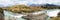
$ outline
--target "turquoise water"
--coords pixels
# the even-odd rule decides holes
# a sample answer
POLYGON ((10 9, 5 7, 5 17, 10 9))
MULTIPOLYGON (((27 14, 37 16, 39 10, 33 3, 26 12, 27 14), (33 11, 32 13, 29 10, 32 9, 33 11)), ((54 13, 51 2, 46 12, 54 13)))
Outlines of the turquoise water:
MULTIPOLYGON (((4 11, 5 17, 5 18, 9 18, 14 16, 16 16, 7 11, 4 11)), ((20 17, 21 18, 16 18, 16 20, 27 20, 25 19, 24 19, 20 17)), ((46 20, 49 20, 50 18, 48 16, 46 20)))
MULTIPOLYGON (((5 11, 4 10, 5 18, 9 19, 10 17, 14 17, 14 15, 9 12, 5 11)), ((24 19, 20 17, 21 18, 16 18, 16 20, 27 20, 25 19, 24 19)))

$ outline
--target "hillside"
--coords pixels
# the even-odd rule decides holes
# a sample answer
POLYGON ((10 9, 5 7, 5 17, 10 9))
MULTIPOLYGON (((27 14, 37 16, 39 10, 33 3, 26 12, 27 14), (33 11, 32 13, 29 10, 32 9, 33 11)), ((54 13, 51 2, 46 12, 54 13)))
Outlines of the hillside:
POLYGON ((19 5, 15 5, 13 6, 9 7, 11 8, 4 8, 4 10, 6 10, 17 13, 22 13, 23 12, 25 13, 28 12, 26 13, 31 12, 43 10, 46 10, 46 8, 39 7, 37 6, 35 7, 31 6, 19 5))

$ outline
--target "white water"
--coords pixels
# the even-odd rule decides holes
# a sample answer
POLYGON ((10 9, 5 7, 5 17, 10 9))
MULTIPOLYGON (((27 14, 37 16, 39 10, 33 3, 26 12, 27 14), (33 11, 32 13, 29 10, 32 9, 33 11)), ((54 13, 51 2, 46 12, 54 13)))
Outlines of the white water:
POLYGON ((5 16, 5 20, 9 20, 10 17, 12 20, 14 19, 19 20, 26 20, 20 17, 25 16, 20 14, 21 15, 15 15, 11 13, 13 12, 5 11, 4 12, 5 16))
MULTIPOLYGON (((12 12, 6 11, 4 10, 5 18, 8 19, 11 17, 11 20, 13 17, 16 18, 16 20, 25 20, 25 19, 21 18, 22 16, 26 16, 26 15, 22 15, 21 13, 20 15, 15 15, 12 12)), ((46 11, 38 11, 33 13, 34 15, 41 14, 41 13, 46 13, 46 11)), ((47 18, 48 18, 48 17, 47 18)), ((47 19, 48 20, 48 19, 47 19)))
POLYGON ((47 14, 51 17, 56 17, 58 13, 59 11, 60 13, 60 9, 50 9, 52 10, 47 10, 47 14))

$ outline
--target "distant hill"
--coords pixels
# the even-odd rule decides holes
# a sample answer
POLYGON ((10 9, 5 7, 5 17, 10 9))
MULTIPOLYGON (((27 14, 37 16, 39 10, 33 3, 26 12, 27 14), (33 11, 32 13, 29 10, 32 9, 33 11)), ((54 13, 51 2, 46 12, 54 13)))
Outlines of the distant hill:
POLYGON ((30 4, 30 6, 45 6, 43 5, 48 6, 58 6, 54 4, 30 4))
POLYGON ((60 6, 53 4, 46 4, 42 6, 49 9, 60 9, 60 6))
POLYGON ((46 8, 38 7, 29 6, 21 5, 15 5, 13 6, 9 7, 11 8, 3 8, 6 10, 17 13, 24 12, 26 13, 27 11, 27 13, 30 12, 38 11, 42 10, 46 10, 46 8))
POLYGON ((56 6, 58 5, 50 4, 46 4, 46 6, 56 6))
POLYGON ((45 6, 43 7, 50 6, 58 6, 54 4, 30 4, 30 6, 45 6))
POLYGON ((32 4, 29 6, 40 6, 40 4, 32 4))

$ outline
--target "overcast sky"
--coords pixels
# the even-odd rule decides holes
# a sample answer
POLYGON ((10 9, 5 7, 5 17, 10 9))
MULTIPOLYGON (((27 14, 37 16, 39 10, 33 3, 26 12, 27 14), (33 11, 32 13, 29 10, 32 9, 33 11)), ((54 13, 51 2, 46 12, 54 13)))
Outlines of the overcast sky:
POLYGON ((45 3, 53 4, 60 5, 60 0, 0 0, 0 6, 8 6, 18 4, 26 4, 24 5, 31 4, 47 4, 45 3))

